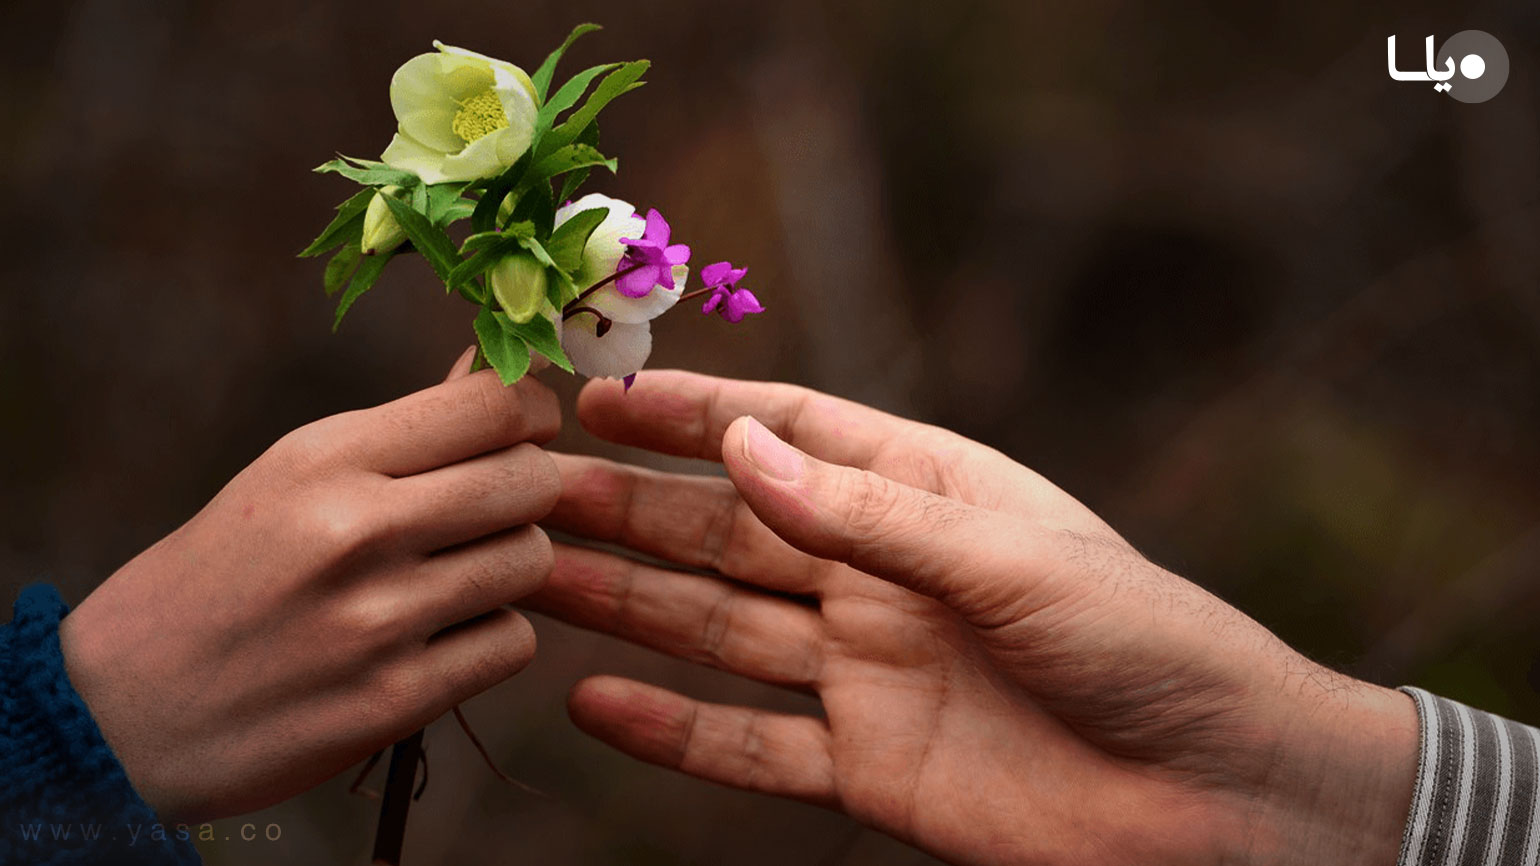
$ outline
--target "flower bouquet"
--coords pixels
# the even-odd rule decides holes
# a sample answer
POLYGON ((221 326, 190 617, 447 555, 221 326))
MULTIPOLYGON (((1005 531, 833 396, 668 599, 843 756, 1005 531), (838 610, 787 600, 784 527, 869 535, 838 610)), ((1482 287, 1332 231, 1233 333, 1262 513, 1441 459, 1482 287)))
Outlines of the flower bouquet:
POLYGON ((477 366, 491 364, 506 385, 524 376, 536 355, 569 372, 632 381, 651 353, 650 321, 682 301, 702 298, 702 313, 716 312, 732 323, 764 309, 752 291, 738 286, 746 271, 722 260, 700 270, 701 287, 686 292, 691 249, 672 242, 671 228, 657 208, 642 215, 628 202, 596 193, 575 197, 595 169, 616 173, 619 163, 599 150, 598 114, 614 99, 641 86, 648 60, 602 64, 583 70, 552 91, 555 67, 574 40, 599 27, 584 23, 530 75, 510 63, 435 41, 436 51, 409 59, 393 76, 389 92, 399 129, 378 161, 339 156, 315 170, 339 174, 364 188, 337 206, 337 215, 301 256, 332 254, 322 278, 327 295, 339 294, 334 329, 359 298, 375 286, 389 261, 410 251, 423 255, 450 294, 457 294, 478 308, 473 324, 479 347, 477 366))

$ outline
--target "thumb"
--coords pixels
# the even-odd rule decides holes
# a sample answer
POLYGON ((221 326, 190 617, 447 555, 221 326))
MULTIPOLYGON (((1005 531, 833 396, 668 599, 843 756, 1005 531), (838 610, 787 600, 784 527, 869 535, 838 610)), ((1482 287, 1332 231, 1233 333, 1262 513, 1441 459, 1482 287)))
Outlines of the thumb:
POLYGON ((1027 610, 1031 547, 1039 533, 1023 521, 899 483, 874 472, 823 462, 785 443, 756 419, 745 416, 734 421, 723 436, 722 455, 730 478, 747 505, 766 526, 791 545, 813 556, 843 562, 867 573, 943 602, 977 627, 992 627, 1016 620, 1027 610))
POLYGON ((476 355, 477 346, 472 345, 461 354, 454 364, 446 377, 445 382, 453 381, 469 374, 476 355))

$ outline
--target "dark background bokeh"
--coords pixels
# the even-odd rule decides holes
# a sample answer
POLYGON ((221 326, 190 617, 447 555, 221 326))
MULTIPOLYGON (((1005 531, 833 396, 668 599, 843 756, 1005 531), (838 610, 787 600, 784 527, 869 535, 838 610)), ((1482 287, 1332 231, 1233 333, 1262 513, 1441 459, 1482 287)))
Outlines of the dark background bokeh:
MULTIPOLYGON (((664 210, 700 258, 743 261, 771 312, 737 328, 680 313, 659 321, 653 365, 801 383, 956 428, 1042 471, 1100 512, 1152 557, 1232 601, 1314 657, 1384 684, 1413 683, 1533 723, 1540 718, 1540 78, 1540 8, 1532 2, 1018 2, 497 2, 12 2, 3 7, 0 307, 0 597, 47 576, 75 603, 127 559, 178 525, 282 432, 323 415, 382 401, 437 380, 470 338, 467 306, 447 301, 420 260, 394 267, 333 337, 318 262, 293 258, 351 186, 307 171, 336 151, 373 157, 393 132, 386 85, 395 67, 439 38, 533 67, 576 21, 608 25, 575 48, 568 68, 644 55, 656 61, 649 85, 605 113, 605 150, 622 157, 622 175, 598 188, 664 210), (1394 33, 1410 59, 1425 36, 1482 28, 1506 43, 1514 75, 1495 101, 1469 106, 1386 76, 1383 40, 1394 33)), ((905 864, 926 859, 828 812, 717 788, 634 763, 579 735, 564 717, 564 692, 584 672, 638 674, 711 700, 802 706, 783 695, 540 619, 541 655, 526 673, 466 706, 500 762, 545 799, 494 781, 451 724, 431 728, 432 782, 410 825, 408 863, 905 864)), ((282 825, 282 842, 206 845, 209 864, 365 861, 376 805, 345 794, 345 778, 249 820, 282 825)), ((559 446, 615 454, 572 425, 559 446)), ((547 373, 569 404, 576 382, 547 373)))

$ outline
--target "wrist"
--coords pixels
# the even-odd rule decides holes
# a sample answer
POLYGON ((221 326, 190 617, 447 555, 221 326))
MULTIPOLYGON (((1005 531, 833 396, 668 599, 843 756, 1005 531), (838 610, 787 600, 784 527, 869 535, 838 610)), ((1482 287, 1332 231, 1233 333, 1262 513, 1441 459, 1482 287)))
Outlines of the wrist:
POLYGON ((1235 862, 1248 863, 1377 866, 1396 866, 1416 779, 1419 750, 1419 730, 1415 704, 1406 694, 1355 680, 1313 665, 1303 688, 1288 689, 1288 706, 1280 708, 1276 758, 1260 792, 1248 836, 1235 862))

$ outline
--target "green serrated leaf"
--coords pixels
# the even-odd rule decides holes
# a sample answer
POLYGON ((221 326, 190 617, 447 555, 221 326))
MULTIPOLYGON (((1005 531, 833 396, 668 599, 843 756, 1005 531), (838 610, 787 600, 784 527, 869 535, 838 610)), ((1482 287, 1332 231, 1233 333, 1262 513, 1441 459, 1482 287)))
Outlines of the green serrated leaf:
POLYGON ((330 297, 337 292, 353 273, 362 256, 361 248, 358 242, 354 241, 343 246, 339 252, 330 259, 324 271, 323 284, 326 296, 330 297))
POLYGON ((395 253, 385 253, 361 257, 362 261, 354 272, 351 280, 339 303, 334 319, 333 332, 337 330, 343 318, 357 299, 374 286, 385 266, 395 253))
POLYGON ((595 148, 585 144, 574 143, 552 153, 538 162, 530 171, 529 176, 544 179, 576 169, 598 167, 607 168, 613 175, 618 169, 618 160, 606 157, 595 148))
POLYGON ((534 228, 533 223, 527 222, 512 223, 501 231, 490 231, 477 233, 467 237, 460 247, 461 254, 476 251, 495 244, 499 244, 511 238, 534 236, 534 228))
POLYGON ((447 291, 452 291, 484 273, 510 252, 519 249, 516 238, 507 238, 498 244, 479 249, 453 269, 445 281, 447 291))
POLYGON ((358 183, 371 186, 395 185, 405 188, 420 184, 418 176, 410 172, 392 168, 381 163, 344 157, 332 160, 317 167, 313 171, 320 173, 334 172, 358 183))
POLYGON ((552 322, 543 315, 536 315, 527 322, 518 323, 501 314, 497 314, 516 335, 532 349, 549 359, 553 364, 570 373, 574 371, 571 362, 565 354, 558 335, 552 322))
POLYGON ((529 349, 519 337, 506 328, 491 309, 483 307, 474 322, 474 329, 487 360, 498 373, 500 379, 505 386, 518 381, 528 370, 530 363, 529 349))
POLYGON ((428 200, 426 214, 435 225, 443 226, 471 213, 475 203, 461 198, 461 194, 468 184, 462 182, 454 182, 434 185, 425 187, 428 200), (453 215, 457 208, 465 212, 457 217, 453 215))
POLYGON ((574 142, 605 106, 614 99, 640 85, 640 78, 650 66, 650 60, 637 60, 622 65, 607 75, 597 86, 582 107, 574 112, 560 125, 553 128, 540 139, 536 156, 537 161, 574 142))
POLYGON ((422 253, 441 280, 447 280, 451 272, 461 260, 453 243, 441 228, 431 223, 426 216, 407 203, 391 196, 381 196, 415 248, 422 253))
POLYGON ((587 168, 580 168, 566 174, 558 197, 558 201, 567 202, 573 201, 577 191, 588 178, 591 170, 587 168))
POLYGON ((445 209, 436 221, 439 226, 447 226, 456 222, 472 216, 477 202, 469 199, 460 198, 445 209))
POLYGON ((539 101, 544 102, 556 68, 563 55, 577 39, 586 34, 602 29, 598 24, 584 23, 575 26, 561 45, 547 56, 545 60, 531 77, 539 101))
POLYGON ((374 193, 374 189, 365 189, 350 197, 336 207, 337 214, 322 232, 312 243, 299 253, 299 257, 311 257, 318 256, 346 241, 349 232, 353 232, 355 240, 361 233, 363 215, 374 193))
POLYGON ((549 184, 543 181, 537 183, 523 194, 506 221, 511 225, 516 222, 527 221, 533 224, 533 237, 550 237, 554 224, 555 206, 549 184))
POLYGON ((526 151, 511 167, 496 178, 487 183, 486 190, 477 202, 472 214, 472 231, 481 232, 493 229, 496 224, 498 211, 503 201, 516 186, 533 160, 531 151, 526 151))
POLYGON ((519 246, 530 252, 541 264, 565 274, 552 258, 546 248, 535 237, 522 237, 518 239, 519 246))
POLYGON ((591 234, 609 214, 608 208, 592 208, 580 212, 570 218, 555 229, 547 245, 547 250, 558 268, 569 273, 575 272, 581 264, 583 251, 591 234))
POLYGON ((534 136, 534 143, 538 144, 543 135, 554 126, 557 116, 575 105, 596 78, 622 65, 617 63, 608 63, 594 66, 579 72, 566 82, 537 111, 534 136))

